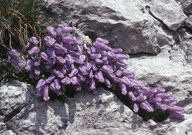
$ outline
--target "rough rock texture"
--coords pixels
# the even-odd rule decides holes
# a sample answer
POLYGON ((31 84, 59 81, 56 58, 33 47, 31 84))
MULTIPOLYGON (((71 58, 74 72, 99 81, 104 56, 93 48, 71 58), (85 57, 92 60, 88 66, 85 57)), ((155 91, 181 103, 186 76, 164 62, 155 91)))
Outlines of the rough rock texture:
POLYGON ((192 34, 191 30, 192 0, 98 0, 91 1, 87 0, 49 0, 49 9, 46 15, 54 20, 60 20, 64 22, 77 27, 83 33, 90 37, 82 40, 89 43, 89 38, 92 40, 99 36, 109 40, 111 46, 123 48, 124 52, 130 54, 131 58, 127 62, 131 70, 135 71, 137 79, 149 86, 160 86, 172 91, 179 102, 178 104, 184 107, 186 111, 185 120, 181 121, 170 119, 157 123, 151 120, 144 122, 140 117, 136 115, 119 101, 114 95, 106 91, 102 91, 97 95, 93 95, 87 92, 81 92, 76 95, 74 99, 69 99, 67 104, 57 100, 45 102, 35 96, 34 91, 31 86, 17 82, 8 83, 0 87, 0 134, 35 134, 39 135, 43 134, 72 135, 94 135, 98 134, 105 135, 136 135, 140 134, 147 135, 192 135, 191 123, 192 117, 192 34))
POLYGON ((119 0, 118 2, 113 0, 104 0, 92 1, 82 0, 78 1, 74 0, 68 1, 50 1, 50 3, 54 2, 56 3, 51 4, 50 8, 52 12, 54 17, 58 17, 68 23, 78 27, 87 35, 93 40, 98 36, 103 37, 109 39, 112 46, 124 48, 125 52, 132 54, 141 53, 145 53, 156 54, 160 52, 160 46, 167 44, 174 44, 173 35, 166 36, 172 31, 162 30, 165 26, 172 30, 178 29, 184 22, 186 18, 187 18, 179 4, 173 0, 160 0, 162 1, 154 0, 151 1, 147 0, 128 0, 119 0))

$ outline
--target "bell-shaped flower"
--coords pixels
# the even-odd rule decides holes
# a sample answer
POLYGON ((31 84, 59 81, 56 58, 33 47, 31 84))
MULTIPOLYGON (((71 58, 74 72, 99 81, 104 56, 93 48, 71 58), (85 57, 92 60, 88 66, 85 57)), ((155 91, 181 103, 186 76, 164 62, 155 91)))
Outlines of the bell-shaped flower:
POLYGON ((71 83, 74 85, 78 83, 78 80, 76 76, 75 76, 71 78, 71 83))
POLYGON ((129 58, 128 55, 122 54, 116 54, 117 61, 118 60, 125 60, 129 58))
POLYGON ((139 109, 139 105, 136 103, 134 103, 133 106, 133 110, 136 114, 137 113, 139 109))
POLYGON ((66 26, 62 28, 62 32, 65 33, 70 33, 75 31, 75 28, 73 27, 68 27, 66 26))
POLYGON ((42 89, 43 93, 43 99, 46 101, 48 101, 50 97, 49 96, 49 88, 46 84, 42 89))
POLYGON ((71 55, 67 54, 65 59, 66 59, 67 62, 71 64, 75 62, 73 61, 75 61, 71 55))
POLYGON ((45 36, 44 38, 45 44, 47 47, 51 47, 55 44, 56 40, 53 38, 49 36, 45 36))
POLYGON ((73 69, 69 75, 69 77, 73 77, 74 76, 78 73, 78 69, 74 68, 76 69, 73 69))
POLYGON ((62 79, 61 82, 62 84, 67 85, 71 83, 71 79, 68 77, 66 77, 62 79))
POLYGON ((46 28, 46 30, 52 37, 56 37, 56 33, 57 34, 54 28, 55 27, 49 26, 46 28))
POLYGON ((46 83, 47 82, 43 79, 40 79, 37 84, 36 87, 39 91, 46 83))
POLYGON ((161 102, 163 100, 159 97, 149 97, 148 100, 148 102, 152 103, 161 102))
POLYGON ((47 47, 46 52, 49 56, 51 58, 55 58, 56 56, 56 55, 53 49, 52 48, 48 48, 47 47))
POLYGON ((94 79, 89 79, 90 86, 90 90, 92 90, 96 89, 96 84, 94 79))
POLYGON ((163 100, 164 104, 167 104, 168 105, 176 103, 177 99, 176 101, 176 98, 172 97, 171 98, 165 99, 163 100))
POLYGON ((36 37, 34 37, 34 36, 30 38, 29 41, 32 45, 32 46, 36 46, 39 42, 36 37))
POLYGON ((13 49, 10 51, 9 50, 9 55, 12 57, 20 57, 20 54, 17 50, 13 49))
POLYGON ((100 38, 97 38, 96 41, 101 43, 108 44, 110 42, 108 40, 100 38))
POLYGON ((154 110, 154 108, 146 101, 143 102, 139 104, 141 105, 139 105, 140 107, 148 112, 153 112, 154 110))
POLYGON ((66 63, 66 60, 61 56, 57 56, 56 58, 56 62, 60 64, 62 64, 66 63))
POLYGON ((60 44, 56 43, 54 45, 55 52, 59 54, 65 54, 67 51, 67 49, 60 44))
POLYGON ((55 77, 56 76, 53 75, 49 76, 46 80, 47 85, 48 84, 52 82, 55 78, 55 77))
POLYGON ((112 85, 109 79, 105 79, 105 83, 108 88, 111 88, 112 86, 112 85))
POLYGON ((120 48, 116 48, 112 49, 112 52, 116 54, 123 52, 122 51, 122 49, 120 48))
POLYGON ((121 88, 121 92, 123 95, 127 95, 127 88, 125 84, 121 84, 120 86, 121 88))
POLYGON ((157 102, 155 104, 156 109, 165 110, 167 110, 168 106, 167 108, 167 105, 157 102))
POLYGON ((39 48, 35 46, 36 47, 34 47, 30 50, 27 52, 31 55, 35 55, 39 53, 40 51, 40 49, 39 48))
POLYGON ((95 76, 95 77, 99 82, 104 83, 105 81, 103 74, 101 71, 97 71, 99 72, 96 72, 94 76, 95 76))
POLYGON ((129 91, 128 94, 129 98, 133 101, 136 101, 136 98, 133 92, 131 91, 129 91))

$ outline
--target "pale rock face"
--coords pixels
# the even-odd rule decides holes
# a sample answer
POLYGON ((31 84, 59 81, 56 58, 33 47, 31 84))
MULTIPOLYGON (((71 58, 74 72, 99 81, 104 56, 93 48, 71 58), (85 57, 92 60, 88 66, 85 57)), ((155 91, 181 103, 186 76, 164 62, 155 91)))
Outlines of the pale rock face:
POLYGON ((145 135, 177 135, 192 134, 191 122, 192 110, 192 42, 191 26, 192 4, 191 0, 107 0, 48 0, 52 14, 48 16, 53 18, 53 21, 57 19, 69 24, 75 26, 81 31, 79 39, 89 43, 97 37, 102 37, 108 39, 112 47, 121 47, 125 53, 130 54, 130 58, 127 62, 130 70, 135 71, 137 79, 143 83, 152 87, 159 86, 173 92, 178 101, 179 105, 183 106, 186 112, 185 120, 181 121, 170 119, 160 122, 154 122, 153 120, 145 121, 120 102, 115 95, 107 91, 102 90, 98 95, 92 95, 91 93, 83 91, 77 94, 66 103, 57 100, 45 102, 35 96, 34 90, 31 86, 20 82, 10 82, 0 87, 0 134, 35 134, 39 135, 43 134, 82 135, 136 135, 140 134, 145 135))

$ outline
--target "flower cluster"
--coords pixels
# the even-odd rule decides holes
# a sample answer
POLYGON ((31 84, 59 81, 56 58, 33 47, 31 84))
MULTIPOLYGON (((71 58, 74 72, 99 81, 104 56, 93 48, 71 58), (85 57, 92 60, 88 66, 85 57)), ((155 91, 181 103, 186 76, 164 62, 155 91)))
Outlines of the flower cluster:
MULTIPOLYGON (((44 40, 43 44, 40 47, 39 40, 35 37, 31 37, 29 41, 30 43, 27 60, 25 64, 25 70, 29 73, 29 77, 39 81, 36 86, 37 91, 37 95, 42 96, 44 100, 49 100, 50 92, 51 91, 59 95, 65 92, 67 86, 74 86, 75 90, 79 92, 82 88, 86 88, 94 93, 98 93, 98 85, 102 84, 103 85, 112 90, 114 85, 118 86, 121 91, 121 93, 129 98, 130 102, 132 106, 132 110, 136 113, 141 109, 145 110, 148 112, 153 112, 158 109, 160 110, 167 111, 173 116, 178 118, 182 116, 183 112, 183 108, 175 105, 177 100, 173 97, 171 92, 167 92, 164 88, 153 88, 147 87, 135 80, 135 74, 127 69, 127 64, 123 61, 128 59, 128 55, 122 54, 122 49, 118 48, 112 48, 108 46, 108 41, 101 38, 97 38, 95 42, 91 46, 87 47, 86 45, 80 45, 80 43, 73 35, 75 28, 65 26, 60 24, 56 27, 48 26, 43 40, 44 40)), ((21 66, 20 59, 20 53, 13 49, 10 53, 10 61, 13 65, 17 65, 21 66)))

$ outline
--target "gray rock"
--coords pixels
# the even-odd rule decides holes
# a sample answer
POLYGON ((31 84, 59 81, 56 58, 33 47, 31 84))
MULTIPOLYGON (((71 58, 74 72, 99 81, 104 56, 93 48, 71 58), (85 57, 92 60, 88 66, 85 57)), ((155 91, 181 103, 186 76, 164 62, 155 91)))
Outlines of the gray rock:
POLYGON ((191 29, 192 29, 192 16, 188 18, 187 19, 185 22, 186 26, 191 29))
POLYGON ((192 14, 192 1, 190 0, 175 0, 178 2, 182 5, 183 11, 184 9, 185 14, 189 15, 192 14))
POLYGON ((156 0, 152 0, 149 6, 150 6, 150 11, 153 15, 164 23, 169 29, 173 30, 177 30, 184 22, 187 17, 186 16, 183 11, 181 7, 178 3, 175 2, 175 0, 160 0, 162 1, 156 0))
POLYGON ((31 98, 30 93, 32 92, 31 87, 24 83, 20 83, 16 81, 15 81, 8 83, 0 87, 0 112, 5 116, 14 115, 11 113, 19 111, 25 106, 30 103, 31 98))
MULTIPOLYGON (((24 135, 27 134, 35 134, 39 135, 44 134, 64 134, 77 135, 99 134, 97 133, 106 134, 111 134, 113 135, 121 133, 122 134, 128 134, 134 135, 142 133, 152 135, 152 131, 147 127, 145 122, 137 115, 133 113, 130 109, 125 106, 111 93, 104 90, 102 90, 96 95, 94 95, 89 92, 83 91, 77 94, 74 99, 69 99, 67 103, 55 100, 46 102, 41 100, 37 100, 36 94, 26 93, 32 95, 31 103, 23 107, 23 109, 18 112, 9 120, 1 124, 0 133, 5 134, 12 133, 24 135)), ((10 89, 5 89, 2 94, 6 93, 8 95, 3 99, 9 98, 11 93, 7 92, 10 89)), ((24 84, 17 82, 18 91, 24 84)), ((11 82, 8 84, 4 85, 8 87, 13 87, 11 82)), ((20 95, 16 95, 15 97, 22 98, 22 92, 20 95)), ((10 107, 15 103, 9 102, 10 107)), ((27 86, 25 91, 24 89, 23 92, 27 91, 27 86)), ((2 85, 1 90, 3 86, 2 85)), ((19 105, 22 106, 22 104, 19 105)))

